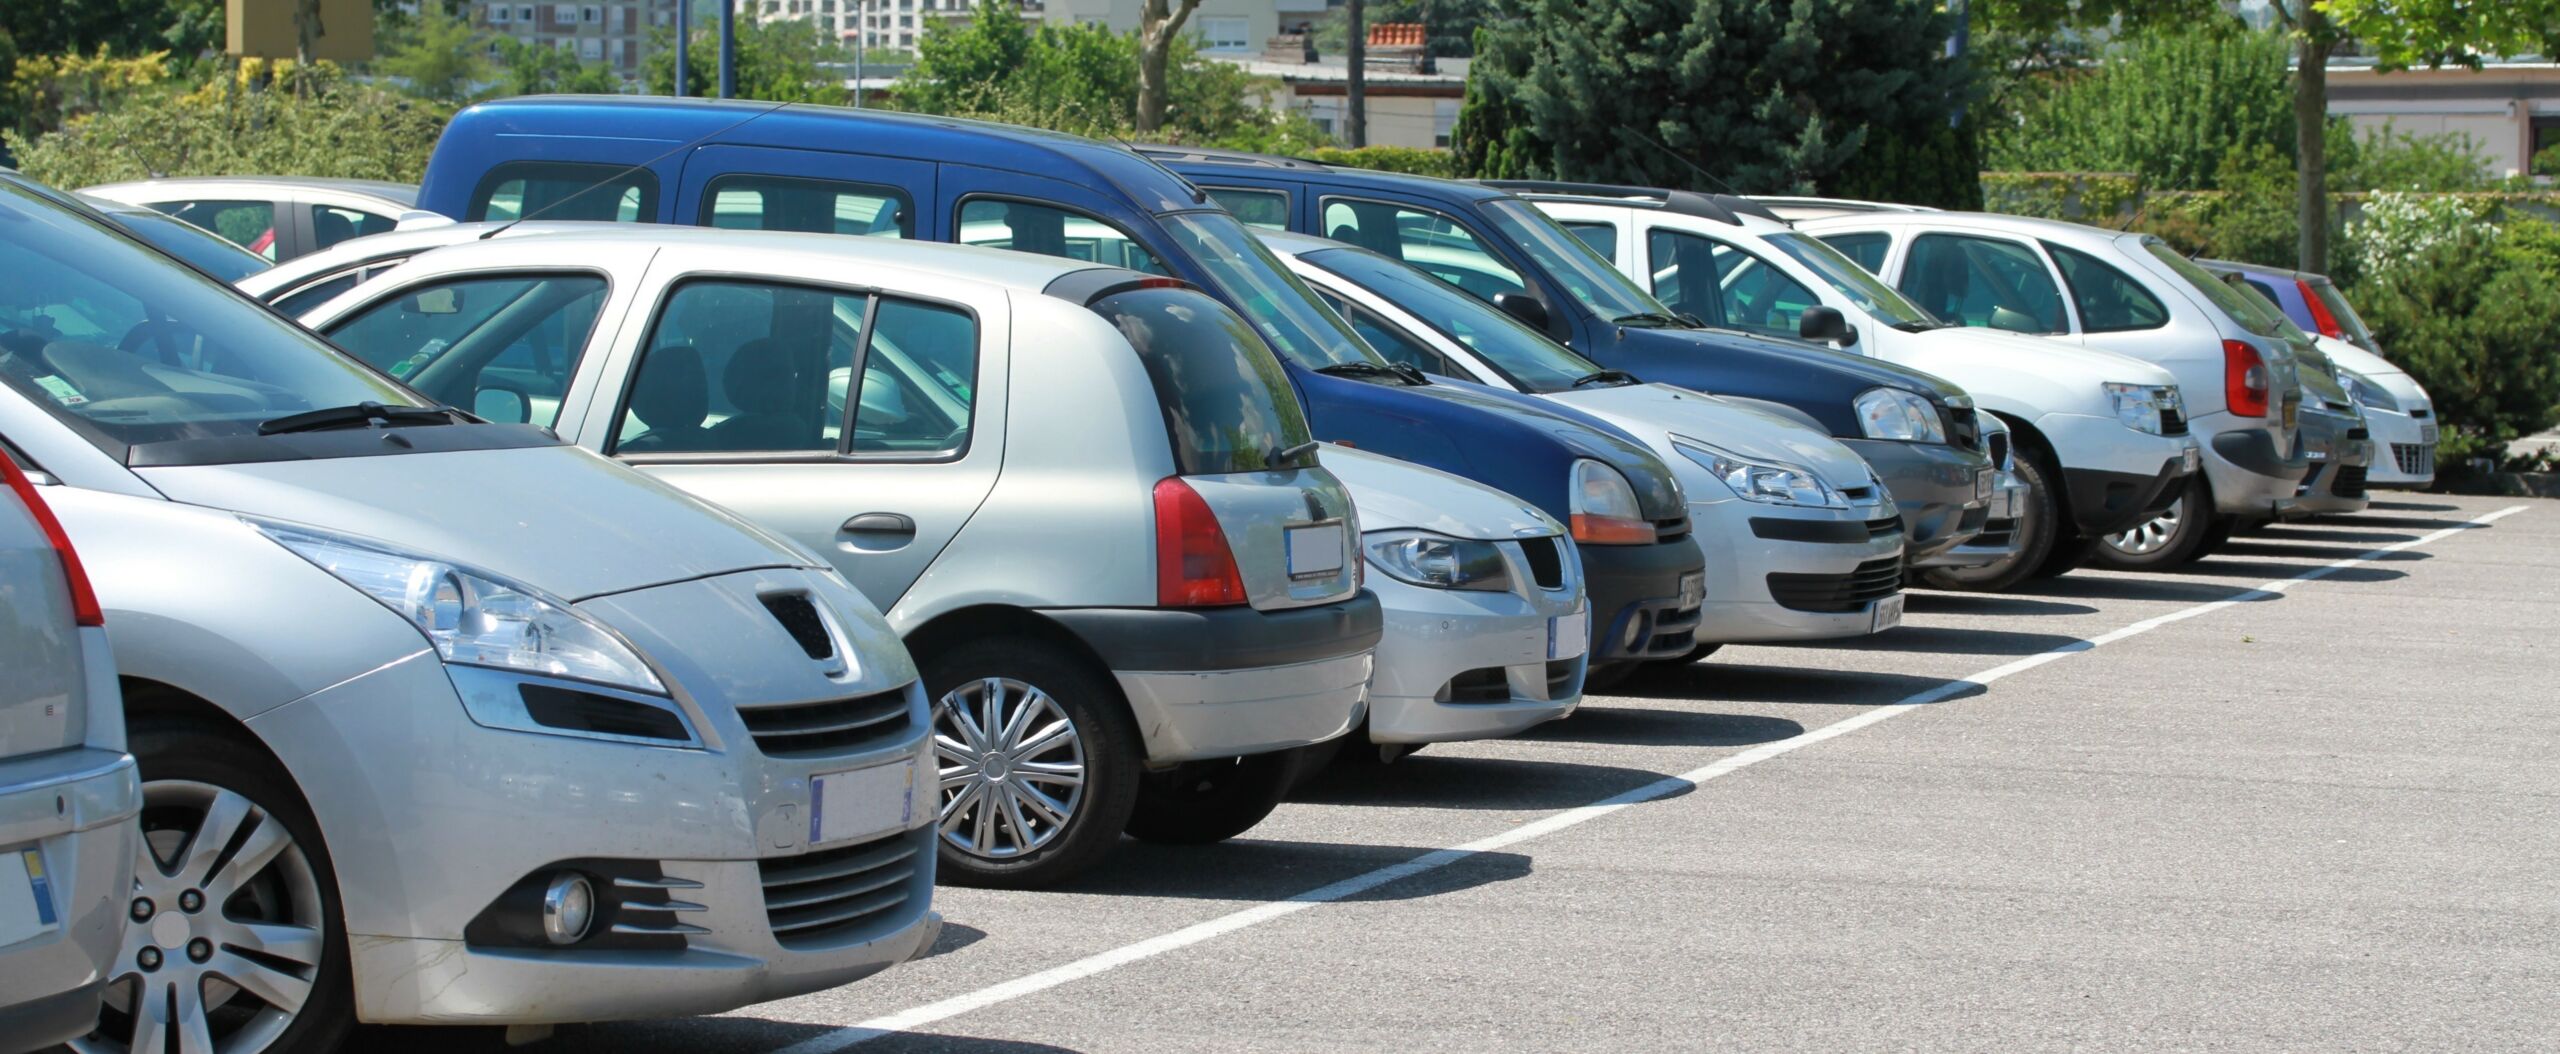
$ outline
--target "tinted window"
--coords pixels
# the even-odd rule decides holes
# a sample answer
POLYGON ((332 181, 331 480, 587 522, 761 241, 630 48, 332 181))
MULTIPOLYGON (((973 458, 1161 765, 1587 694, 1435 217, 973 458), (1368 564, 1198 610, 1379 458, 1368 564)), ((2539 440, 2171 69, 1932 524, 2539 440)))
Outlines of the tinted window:
POLYGON ((1311 467, 1316 463, 1311 449, 1286 462, 1275 461, 1278 452, 1310 442, 1308 427, 1279 362, 1239 316, 1197 291, 1178 289, 1140 289, 1107 296, 1092 308, 1122 332, 1145 364, 1165 419, 1177 463, 1184 474, 1217 474, 1280 467, 1311 467))
POLYGON ((2161 302, 2130 275, 2087 254, 2049 243, 2044 247, 2051 253, 2071 290, 2084 332, 2110 332, 2157 328, 2169 322, 2168 312, 2161 302))
POLYGON ((553 426, 576 365, 585 350, 608 287, 602 277, 582 274, 550 274, 456 279, 411 287, 331 326, 329 336, 340 346, 446 404, 491 411, 483 415, 507 421, 488 399, 502 392, 520 399, 526 423, 553 426))
POLYGON ((1407 365, 1427 373, 1463 379, 1473 379, 1471 372, 1456 366, 1417 337, 1410 335, 1378 315, 1340 298, 1327 296, 1327 303, 1337 311, 1369 345, 1390 362, 1407 365))
POLYGON ((752 175, 728 175, 711 181, 700 222, 716 228, 773 230, 905 238, 913 236, 912 208, 904 194, 892 188, 821 180, 752 175))
POLYGON ((1290 199, 1287 192, 1255 189, 1227 188, 1208 189, 1212 198, 1249 227, 1285 232, 1289 223, 1290 199))
POLYGON ((472 197, 463 220, 511 221, 537 215, 543 219, 630 222, 653 220, 657 215, 657 179, 651 171, 611 165, 544 162, 520 162, 497 165, 484 177, 472 197))
POLYGON ((1898 288, 1937 318, 1966 325, 2032 333, 2061 333, 2069 329, 2062 296, 2040 258, 2027 246, 2004 240, 1941 234, 1924 234, 1913 241, 1898 288))
MULTIPOLYGON (((1417 271, 1375 254, 1357 250, 1328 250, 1307 255, 1307 261, 1364 289, 1476 353, 1515 386, 1531 392, 1562 391, 1600 368, 1501 311, 1417 271)), ((1471 377, 1471 371, 1446 374, 1462 378, 1471 377)))
POLYGON ((1824 236, 1819 239, 1837 250, 1871 273, 1881 274, 1890 243, 1890 236, 1880 233, 1857 233, 1824 236))
POLYGON ((959 210, 960 240, 963 244, 986 246, 1105 264, 1153 274, 1168 274, 1158 259, 1123 230, 1088 215, 1052 206, 988 198, 964 200, 959 210))
POLYGON ((695 281, 681 286, 663 302, 615 426, 616 453, 778 452, 832 454, 844 450, 844 408, 851 387, 854 360, 871 299, 865 295, 750 281, 695 281))
POLYGON ((1165 217, 1165 230, 1178 249, 1189 254, 1212 286, 1238 308, 1272 351, 1312 368, 1338 363, 1376 361, 1374 353, 1329 309, 1232 216, 1221 213, 1190 212, 1165 217))
POLYGON ((308 209, 315 249, 324 249, 349 239, 389 232, 396 228, 397 220, 393 217, 327 205, 314 205, 308 209))
POLYGON ((1322 206, 1322 226, 1328 238, 1364 248, 1403 262, 1488 301, 1497 294, 1523 291, 1526 287, 1519 274, 1490 253, 1469 230, 1446 215, 1364 200, 1328 198, 1322 206))
POLYGON ((1799 263, 1858 308, 1888 325, 1906 328, 1914 324, 1935 324, 1936 320, 1861 265, 1824 242, 1795 232, 1766 235, 1763 242, 1799 263))
POLYGON ((1563 227, 1601 256, 1614 260, 1617 253, 1617 229, 1614 224, 1584 221, 1580 222, 1565 222, 1563 227))
POLYGON ((1577 301, 1605 321, 1662 312, 1663 306, 1615 269, 1615 264, 1593 252, 1588 245, 1561 229, 1549 216, 1526 203, 1512 198, 1486 201, 1482 208, 1497 230, 1577 301))
POLYGON ((2326 307, 2345 333, 2349 342, 2368 351, 2379 353, 2378 347, 2372 338, 2369 330, 2334 284, 2325 279, 2315 279, 2308 283, 2312 293, 2326 307))
POLYGON ((1797 319, 1806 308, 1820 303, 1812 291, 1762 259, 1723 242, 1675 230, 1656 228, 1648 236, 1648 262, 1655 296, 1676 309, 1742 330, 1791 337, 1798 333, 1797 319))
POLYGON ((215 233, 271 262, 277 259, 274 206, 272 202, 252 200, 206 200, 155 203, 153 207, 196 226, 215 233))

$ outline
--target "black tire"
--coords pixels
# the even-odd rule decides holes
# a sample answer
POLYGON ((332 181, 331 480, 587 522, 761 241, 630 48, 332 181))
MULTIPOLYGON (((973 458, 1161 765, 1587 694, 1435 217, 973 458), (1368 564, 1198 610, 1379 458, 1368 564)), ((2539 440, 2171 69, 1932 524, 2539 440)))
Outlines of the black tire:
POLYGON ((2029 578, 2043 575, 2058 544, 2067 546, 2075 537, 2066 525, 2067 511, 2061 508, 2058 493, 2048 482, 2052 477, 2046 462, 2022 448, 2014 459, 2012 469, 2029 488, 2026 508, 2020 516, 2017 531, 2022 535, 2020 549, 2009 558, 1994 564, 1971 568, 1927 568, 1919 574, 1920 581, 1931 588, 1954 591, 1998 592, 2010 589, 2029 578))
MULTIPOLYGON (((1127 822, 1126 832, 1144 841, 1175 844, 1206 844, 1230 839, 1252 828, 1273 811, 1297 781, 1299 751, 1287 750, 1241 757, 1184 763, 1164 772, 1148 772, 1140 782, 1136 807, 1127 822)), ((1354 744, 1347 752, 1366 744, 1354 744)))
POLYGON ((2195 555, 2199 558, 2213 555, 2230 542, 2240 522, 2236 517, 2216 515, 2211 521, 2195 555))
POLYGON ((2093 555, 2093 562, 2107 568, 2131 571, 2151 571, 2186 565, 2203 555, 2207 540, 2214 535, 2220 516, 2216 515, 2210 492, 2200 473, 2190 477, 2171 509, 2155 520, 2103 539, 2093 555))
MULTIPOLYGON (((316 821, 291 777, 272 762, 263 747, 241 732, 214 723, 156 714, 136 713, 128 730, 128 747, 136 758, 147 804, 141 820, 146 836, 172 827, 170 810, 150 807, 153 785, 201 784, 246 798, 265 821, 278 821, 291 838, 317 890, 317 920, 322 933, 320 961, 308 971, 309 993, 296 1013, 266 1049, 267 1054, 319 1054, 336 1051, 356 1024, 343 912, 332 861, 316 821)), ((79 1050, 129 1050, 131 1021, 112 1010, 102 1017, 99 1031, 75 1044, 79 1050)), ((273 876, 291 857, 281 855, 257 874, 273 876)), ((204 911, 225 910, 244 904, 245 892, 218 909, 208 904, 204 911)))
POLYGON ((2074 533, 2057 539, 2042 562, 2034 569, 2033 578, 2046 579, 2059 577, 2088 564, 2101 544, 2100 539, 2074 533))
MULTIPOLYGON (((939 737, 946 729, 955 692, 976 691, 990 678, 1036 689, 1063 714, 1081 747, 1084 782, 1064 821, 1029 851, 978 852, 957 842, 951 833, 939 839, 938 881, 943 884, 1025 890, 1055 884, 1090 867, 1115 845, 1136 803, 1144 762, 1143 744, 1120 691, 1108 676, 1081 657, 1038 639, 974 640, 926 658, 922 665, 939 737)), ((959 827, 974 828, 971 812, 962 812, 959 827)), ((963 763, 941 755, 938 768, 963 763)), ((949 806, 949 800, 937 796, 937 812, 949 806)), ((970 788, 959 787, 950 796, 966 794, 970 788)))

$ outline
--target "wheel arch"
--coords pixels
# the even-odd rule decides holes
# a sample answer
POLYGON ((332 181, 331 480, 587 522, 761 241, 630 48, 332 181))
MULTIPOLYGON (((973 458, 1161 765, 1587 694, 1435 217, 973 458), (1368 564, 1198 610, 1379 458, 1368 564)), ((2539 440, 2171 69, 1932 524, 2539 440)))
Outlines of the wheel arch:
POLYGON ((2006 424, 2012 434, 2012 446, 2017 455, 2035 457, 2039 473, 2054 491, 2057 507, 2067 519, 2071 506, 2068 486, 2053 442, 2030 422, 2013 413, 1993 410, 1993 414, 2006 424))
POLYGON ((989 637, 1006 636, 1028 637, 1054 646, 1084 664, 1114 688, 1114 701, 1125 713, 1129 708, 1125 695, 1117 691, 1118 682, 1109 664, 1085 641, 1062 624, 1031 609, 984 603, 938 614, 905 635, 905 642, 921 669, 931 661, 929 657, 962 644, 989 637))

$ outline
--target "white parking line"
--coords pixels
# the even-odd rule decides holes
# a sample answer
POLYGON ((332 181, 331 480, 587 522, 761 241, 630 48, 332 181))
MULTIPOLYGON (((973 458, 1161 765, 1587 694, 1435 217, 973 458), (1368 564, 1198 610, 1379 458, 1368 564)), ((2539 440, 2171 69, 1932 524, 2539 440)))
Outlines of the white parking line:
POLYGON ((1277 901, 1265 903, 992 986, 820 1034, 772 1052, 776 1054, 833 1054, 886 1035, 903 1032, 1085 978, 1453 864, 1462 860, 1553 834, 1635 805, 1663 798, 1759 763, 1996 682, 2006 677, 2190 618, 2278 595, 2297 585, 2400 551, 2426 545, 2528 509, 2518 504, 2406 542, 2385 546, 2211 601, 2136 622, 2106 633, 2080 639, 1932 688, 1787 739, 1774 741, 1584 806, 1564 810, 1483 839, 1434 851, 1277 901))

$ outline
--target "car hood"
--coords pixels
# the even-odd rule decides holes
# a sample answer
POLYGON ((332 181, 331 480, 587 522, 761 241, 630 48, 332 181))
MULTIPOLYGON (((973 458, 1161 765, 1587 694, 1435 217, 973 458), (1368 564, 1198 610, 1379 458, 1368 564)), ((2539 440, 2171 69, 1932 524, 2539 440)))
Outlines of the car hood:
POLYGON ((2410 405, 2429 405, 2431 401, 2420 384, 2404 370, 2385 358, 2342 339, 2316 335, 2313 342, 2337 367, 2355 372, 2389 392, 2406 407, 2410 405))
POLYGON ((172 500, 364 537, 403 551, 471 566, 573 601, 759 567, 816 566, 810 556, 726 512, 580 448, 559 446, 138 469, 137 474, 172 500))
POLYGON ((1363 531, 1400 528, 1429 530, 1454 537, 1495 540, 1565 532, 1556 521, 1509 494, 1448 473, 1375 454, 1329 444, 1320 449, 1319 460, 1350 489, 1363 531))
POLYGON ((1998 385, 2000 379, 2021 372, 2091 390, 2101 383, 2177 385, 2176 376, 2160 365, 2119 353, 2050 337, 2005 332, 1984 327, 1949 327, 1908 334, 1902 344, 1926 360, 1909 364, 1950 379, 1979 394, 1998 385))
POLYGON ((1727 400, 1659 384, 1639 384, 1556 393, 1548 397, 1599 417, 1649 441, 1666 459, 1682 457, 1669 443, 1672 435, 1694 440, 1751 460, 1783 462, 1812 470, 1833 486, 1843 489, 1868 486, 1871 476, 1867 463, 1854 452, 1826 434, 1799 421, 1727 400))
POLYGON ((1910 367, 1805 342, 1778 341, 1729 330, 1683 330, 1616 327, 1593 348, 1575 347, 1605 366, 1622 369, 1644 379, 1712 393, 1764 400, 1792 406, 1821 422, 1837 437, 1862 434, 1853 402, 1860 393, 1878 387, 1892 387, 1927 394, 1944 403, 1967 395, 1958 384, 1910 367))
POLYGON ((1657 519, 1681 514, 1682 499, 1670 470, 1650 448, 1606 422, 1539 398, 1462 381, 1437 380, 1426 386, 1408 390, 1453 403, 1475 407, 1508 419, 1517 426, 1547 437, 1577 457, 1590 458, 1611 465, 1628 478, 1648 516, 1657 519))
POLYGON ((1857 376, 1868 386, 1894 386, 1937 396, 1943 400, 1967 395, 1961 384, 1925 371, 1812 342, 1780 339, 1733 330, 1711 328, 1695 330, 1629 330, 1630 335, 1709 342, 1725 357, 1765 357, 1792 364, 1800 372, 1824 367, 1857 376))

